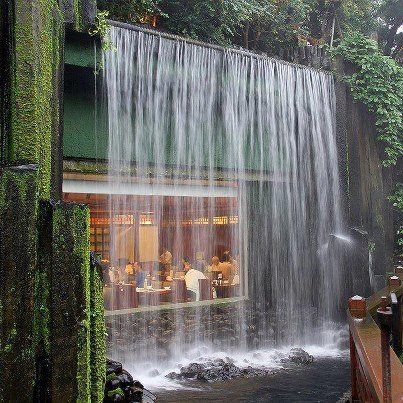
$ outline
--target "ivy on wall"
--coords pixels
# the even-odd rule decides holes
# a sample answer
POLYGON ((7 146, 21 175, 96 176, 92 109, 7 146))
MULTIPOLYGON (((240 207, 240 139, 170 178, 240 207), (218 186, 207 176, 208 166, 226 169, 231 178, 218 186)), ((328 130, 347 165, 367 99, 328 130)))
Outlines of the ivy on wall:
MULTIPOLYGON (((393 59, 381 53, 376 42, 358 33, 354 33, 345 37, 336 48, 330 52, 335 56, 342 56, 344 60, 350 62, 354 68, 354 72, 343 78, 349 86, 354 99, 365 104, 370 112, 374 113, 376 127, 379 135, 378 139, 385 144, 385 157, 383 161, 384 166, 394 166, 403 154, 403 133, 402 129, 403 91, 403 68, 396 63, 393 59)), ((397 183, 395 193, 389 199, 398 211, 403 212, 403 187, 402 183, 397 183)), ((397 243, 400 248, 403 244, 403 228, 398 222, 397 237, 397 243)))
POLYGON ((385 166, 395 165, 397 161, 403 154, 402 111, 403 102, 402 98, 403 88, 403 69, 391 58, 382 54, 379 50, 376 42, 358 33, 354 33, 342 40, 338 47, 331 52, 335 55, 339 55, 353 64, 356 69, 351 75, 344 77, 350 88, 354 99, 363 102, 376 117, 376 125, 379 135, 378 139, 385 143, 385 149, 386 157, 383 162, 385 166))
POLYGON ((396 239, 397 249, 398 253, 403 251, 403 183, 397 183, 395 193, 388 198, 392 203, 394 208, 397 210, 398 214, 396 234, 396 239))

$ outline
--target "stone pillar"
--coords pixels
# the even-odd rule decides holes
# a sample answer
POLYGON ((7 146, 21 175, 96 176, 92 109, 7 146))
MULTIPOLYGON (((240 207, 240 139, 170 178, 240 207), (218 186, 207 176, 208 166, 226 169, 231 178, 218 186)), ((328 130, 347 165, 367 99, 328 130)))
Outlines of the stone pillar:
POLYGON ((36 330, 34 325, 36 294, 39 290, 35 287, 36 279, 37 251, 38 241, 37 230, 39 179, 38 169, 34 166, 20 166, 4 169, 0 177, 0 331, 0 401, 13 402, 22 401, 27 402, 32 401, 34 385, 36 376, 35 359, 37 345, 36 330))
POLYGON ((84 205, 61 203, 57 203, 54 210, 53 219, 53 258, 51 286, 51 315, 52 319, 50 336, 51 342, 51 364, 52 368, 51 381, 51 400, 55 402, 71 401, 86 402, 90 400, 90 289, 89 208, 84 205))
POLYGON ((91 402, 96 403, 103 403, 104 389, 106 374, 106 362, 105 358, 106 352, 106 329, 104 315, 103 285, 101 267, 92 255, 90 270, 90 306, 91 310, 90 331, 91 376, 91 402))
POLYGON ((58 135, 60 113, 58 99, 59 72, 61 63, 61 41, 63 29, 61 14, 56 0, 9 0, 9 4, 10 36, 9 40, 10 70, 9 78, 10 88, 10 128, 7 134, 7 161, 12 164, 31 163, 37 163, 39 167, 39 189, 41 198, 49 198, 51 193, 51 185, 52 171, 51 167, 52 151, 52 138, 58 135))
POLYGON ((47 403, 49 400, 50 378, 51 365, 50 367, 50 324, 51 320, 50 313, 50 300, 51 292, 50 287, 52 260, 52 245, 53 235, 52 226, 53 206, 49 201, 39 201, 38 228, 38 255, 36 272, 35 291, 35 305, 34 317, 35 331, 34 336, 37 341, 36 358, 36 382, 34 392, 35 401, 47 403))
POLYGON ((65 22, 73 29, 77 31, 83 31, 93 24, 96 16, 96 0, 60 0, 60 5, 61 9, 65 16, 65 22))

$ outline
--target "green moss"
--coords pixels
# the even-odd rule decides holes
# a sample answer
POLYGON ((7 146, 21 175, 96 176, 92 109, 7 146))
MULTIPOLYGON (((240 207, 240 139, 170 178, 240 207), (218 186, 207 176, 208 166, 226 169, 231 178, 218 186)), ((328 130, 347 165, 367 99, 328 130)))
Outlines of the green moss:
POLYGON ((2 401, 30 401, 32 397, 35 374, 35 364, 36 340, 33 336, 34 324, 34 295, 37 254, 38 176, 37 170, 31 167, 8 168, 3 171, 0 180, 0 255, 2 259, 0 263, 0 320, 1 324, 0 343, 0 373, 1 397, 2 401))
POLYGON ((122 396, 124 396, 124 392, 123 391, 120 387, 113 390, 107 392, 109 398, 110 397, 111 397, 115 395, 116 394, 122 396))
POLYGON ((82 0, 73 0, 74 18, 74 25, 76 30, 78 31, 82 31, 83 29, 83 17, 82 13, 83 7, 82 0))
POLYGON ((52 358, 53 362, 52 371, 52 376, 55 380, 57 387, 52 388, 52 401, 71 401, 86 402, 90 401, 90 285, 89 260, 90 256, 89 235, 89 208, 83 205, 58 203, 55 208, 53 219, 53 253, 54 257, 53 270, 58 281, 52 283, 52 321, 53 325, 52 340, 52 358))
POLYGON ((106 331, 104 313, 103 284, 101 274, 96 266, 97 265, 91 265, 90 278, 90 301, 91 315, 90 313, 91 323, 90 335, 91 343, 90 347, 91 353, 91 402, 103 402, 106 369, 106 344, 105 337, 106 331))
POLYGON ((73 234, 75 239, 73 253, 78 258, 81 263, 80 267, 82 283, 81 293, 83 291, 83 298, 86 303, 86 308, 83 313, 84 319, 80 322, 78 342, 78 357, 77 374, 78 392, 77 401, 80 402, 90 401, 90 373, 91 369, 90 362, 90 239, 89 226, 90 220, 89 207, 77 205, 73 209, 73 234))
POLYGON ((38 247, 38 266, 35 274, 34 307, 34 329, 35 345, 43 345, 46 354, 50 354, 50 312, 49 308, 50 302, 50 270, 52 262, 52 233, 49 229, 52 219, 53 208, 49 202, 43 202, 40 204, 38 225, 39 230, 38 247))
POLYGON ((61 18, 56 0, 28 0, 15 3, 15 18, 13 26, 13 41, 15 48, 12 53, 11 108, 11 126, 8 155, 11 163, 39 163, 39 168, 41 197, 48 198, 50 194, 52 137, 58 130, 59 112, 55 94, 57 87, 55 80, 55 71, 59 68, 60 58, 60 44, 61 18))
POLYGON ((111 381, 116 379, 117 377, 117 376, 114 372, 110 374, 106 377, 106 381, 111 381))

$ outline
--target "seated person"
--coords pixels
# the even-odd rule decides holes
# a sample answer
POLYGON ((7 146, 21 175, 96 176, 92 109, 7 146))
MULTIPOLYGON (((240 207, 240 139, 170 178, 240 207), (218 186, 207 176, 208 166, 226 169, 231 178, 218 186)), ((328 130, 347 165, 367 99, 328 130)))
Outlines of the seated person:
POLYGON ((146 273, 142 268, 140 264, 136 262, 135 264, 136 266, 135 274, 136 278, 136 283, 137 287, 142 288, 143 288, 145 279, 146 277, 146 273))
POLYGON ((218 257, 217 256, 213 256, 211 260, 211 265, 207 266, 206 270, 206 274, 209 273, 216 272, 220 271, 219 267, 220 261, 218 257))
POLYGON ((131 262, 127 264, 125 268, 127 279, 129 283, 132 282, 136 281, 136 272, 138 268, 138 263, 136 262, 131 262))
POLYGON ((168 248, 163 247, 162 249, 162 253, 159 258, 160 268, 160 270, 170 270, 170 267, 172 264, 173 257, 171 252, 166 249, 168 248))
POLYGON ((227 280, 231 282, 234 275, 234 269, 230 262, 230 258, 229 254, 225 253, 224 252, 222 259, 218 267, 219 269, 222 273, 223 280, 227 280))
POLYGON ((186 286, 188 291, 188 295, 192 301, 199 301, 200 297, 199 288, 199 279, 206 279, 206 277, 203 273, 198 270, 194 269, 188 264, 189 265, 185 265, 185 272, 186 270, 185 278, 186 286))
POLYGON ((191 268, 190 260, 186 257, 185 257, 182 259, 183 271, 185 271, 185 272, 191 268))

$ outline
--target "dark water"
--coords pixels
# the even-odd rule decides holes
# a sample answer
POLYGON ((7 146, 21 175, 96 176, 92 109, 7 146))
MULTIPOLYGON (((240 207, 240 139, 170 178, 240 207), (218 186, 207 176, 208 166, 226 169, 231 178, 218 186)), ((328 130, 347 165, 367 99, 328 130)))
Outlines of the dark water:
POLYGON ((349 361, 345 358, 322 358, 309 365, 281 371, 271 376, 245 379, 235 379, 230 381, 207 384, 202 384, 194 382, 189 384, 192 390, 156 391, 158 402, 173 402, 177 403, 198 402, 323 402, 337 402, 350 387, 349 372, 349 361))

